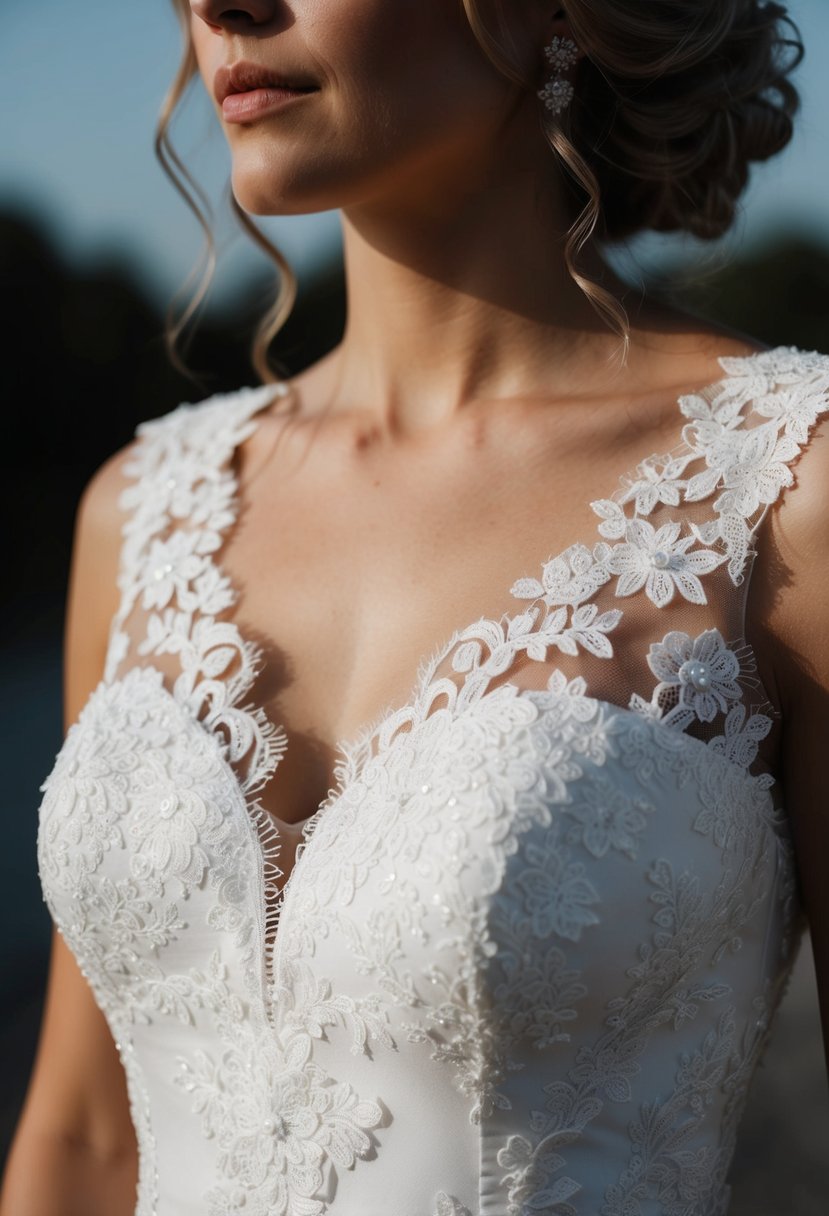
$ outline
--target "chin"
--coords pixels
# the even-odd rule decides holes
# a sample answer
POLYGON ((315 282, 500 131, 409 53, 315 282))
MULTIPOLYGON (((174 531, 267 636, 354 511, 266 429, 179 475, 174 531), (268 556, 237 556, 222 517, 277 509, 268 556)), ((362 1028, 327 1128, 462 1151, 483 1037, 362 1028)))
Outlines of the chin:
POLYGON ((316 204, 316 200, 308 198, 308 191, 301 188, 295 176, 289 179, 282 166, 258 162, 254 165, 234 163, 231 181, 233 194, 240 206, 248 213, 259 216, 301 214, 321 209, 316 204))

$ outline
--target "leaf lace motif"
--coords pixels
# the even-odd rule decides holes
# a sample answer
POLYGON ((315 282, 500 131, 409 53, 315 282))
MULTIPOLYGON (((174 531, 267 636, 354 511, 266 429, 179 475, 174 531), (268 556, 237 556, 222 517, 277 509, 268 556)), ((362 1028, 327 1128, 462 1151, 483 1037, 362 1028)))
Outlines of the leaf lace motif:
MULTIPOLYGON (((221 618, 235 603, 238 595, 214 559, 227 529, 237 520, 237 482, 229 463, 235 450, 255 429, 254 413, 288 390, 282 384, 217 396, 197 406, 183 405, 162 418, 141 423, 137 432, 141 439, 124 471, 135 480, 121 494, 119 505, 127 512, 119 584, 123 597, 112 627, 104 679, 110 683, 131 649, 125 624, 137 605, 148 613, 146 633, 135 649, 141 659, 168 654, 178 656, 180 671, 172 687, 173 698, 216 739, 226 762, 234 768, 260 845, 263 872, 265 963, 268 976, 281 905, 280 833, 256 796, 274 772, 288 745, 283 727, 270 722, 262 708, 244 703, 262 666, 261 648, 242 637, 235 622, 221 618)), ((148 825, 147 844, 153 839, 148 825)))

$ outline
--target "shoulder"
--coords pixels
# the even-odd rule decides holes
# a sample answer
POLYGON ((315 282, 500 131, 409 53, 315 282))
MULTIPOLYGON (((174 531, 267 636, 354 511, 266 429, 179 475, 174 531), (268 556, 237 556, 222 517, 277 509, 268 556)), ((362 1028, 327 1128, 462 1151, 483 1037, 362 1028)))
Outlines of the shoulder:
POLYGON ((829 630, 829 600, 826 583, 829 566, 829 355, 791 350, 772 352, 754 369, 757 374, 752 403, 756 427, 747 430, 737 469, 751 475, 756 485, 766 479, 768 508, 757 529, 754 546, 756 558, 752 575, 751 612, 766 653, 773 655, 773 681, 785 720, 792 724, 802 715, 810 690, 804 673, 827 664, 826 682, 829 689, 829 646, 819 653, 821 629, 829 630), (747 460, 746 446, 759 453, 756 461, 747 460), (758 425, 767 436, 756 441, 752 437, 758 425))
POLYGON ((116 558, 121 532, 120 499, 128 484, 128 468, 138 449, 139 441, 135 438, 111 455, 97 468, 84 487, 79 501, 75 520, 74 561, 88 553, 97 553, 104 562, 108 556, 116 558))
POLYGON ((136 444, 135 439, 110 456, 97 470, 86 484, 80 499, 75 518, 64 632, 64 720, 66 726, 75 721, 90 692, 103 676, 111 622, 118 610, 120 599, 118 576, 123 541, 122 534, 123 517, 119 509, 120 500, 126 486, 125 466, 133 455, 136 444))
MULTIPOLYGON (((235 449, 255 430, 254 415, 283 391, 282 385, 270 385, 211 395, 195 402, 183 402, 164 414, 139 422, 133 438, 104 461, 85 484, 76 514, 73 565, 87 565, 93 558, 102 573, 117 570, 126 517, 142 509, 157 517, 164 512, 164 505, 173 487, 191 483, 229 461, 235 449)), ((105 585, 115 584, 115 579, 104 578, 105 585)))
POLYGON ((141 422, 136 429, 135 450, 140 464, 126 468, 127 473, 140 473, 142 469, 141 458, 146 455, 148 462, 174 458, 183 453, 220 463, 229 458, 234 449, 255 430, 254 416, 275 400, 287 396, 288 390, 283 382, 242 388, 231 392, 214 394, 194 402, 183 402, 163 415, 141 422))
MULTIPOLYGON (((826 746, 829 739, 829 449, 829 356, 804 352, 799 370, 794 357, 785 365, 786 382, 766 398, 759 394, 753 405, 780 445, 776 456, 772 442, 763 445, 765 470, 745 465, 755 478, 769 477, 769 504, 754 537, 755 558, 747 607, 747 632, 757 653, 762 678, 781 715, 781 743, 779 769, 787 810, 802 841, 812 841, 808 848, 829 848, 829 802, 825 793, 826 746)), ((829 928, 827 924, 827 964, 829 968, 829 928)), ((801 869, 807 853, 800 849, 801 869)), ((822 914, 829 917, 829 904, 822 914)))
POLYGON ((158 471, 160 466, 201 455, 207 460, 214 456, 218 463, 230 455, 234 447, 252 431, 253 415, 276 396, 285 394, 280 386, 269 385, 209 396, 195 402, 183 402, 164 414, 139 422, 132 439, 107 458, 92 475, 82 491, 76 518, 76 545, 112 554, 121 534, 124 509, 132 505, 131 486, 158 471))

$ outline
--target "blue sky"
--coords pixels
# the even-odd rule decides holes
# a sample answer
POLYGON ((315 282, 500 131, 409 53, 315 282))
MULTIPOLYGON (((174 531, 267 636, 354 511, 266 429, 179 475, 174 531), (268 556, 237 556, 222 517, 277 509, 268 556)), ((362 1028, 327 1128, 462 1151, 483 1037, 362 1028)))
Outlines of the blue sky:
MULTIPOLYGON (((85 0, 79 5, 60 0, 3 0, 3 34, 0 44, 0 205, 20 205, 44 218, 67 256, 80 263, 117 250, 131 262, 144 285, 162 301, 183 281, 199 253, 200 239, 195 222, 158 167, 151 146, 157 111, 179 57, 179 32, 168 0, 85 0)), ((723 247, 729 251, 750 246, 778 226, 800 226, 829 242, 829 5, 828 0, 793 0, 788 7, 803 33, 808 55, 797 76, 804 103, 794 142, 780 157, 754 169, 740 222, 723 247)), ((200 86, 189 98, 175 130, 177 147, 218 204, 229 170, 225 145, 200 86)), ((269 219, 266 225, 300 275, 336 247, 340 234, 336 212, 269 219)), ((213 296, 220 301, 263 262, 227 220, 218 227, 224 255, 213 296)), ((633 246, 644 265, 666 257, 699 257, 694 242, 650 239, 633 246)))

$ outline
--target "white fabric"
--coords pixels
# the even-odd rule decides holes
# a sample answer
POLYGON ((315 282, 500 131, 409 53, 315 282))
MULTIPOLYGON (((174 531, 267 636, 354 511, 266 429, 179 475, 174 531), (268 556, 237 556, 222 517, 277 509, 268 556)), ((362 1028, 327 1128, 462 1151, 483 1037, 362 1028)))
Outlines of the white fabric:
POLYGON ((256 800, 290 743, 252 702, 261 653, 241 637, 230 613, 236 597, 217 560, 237 513, 233 452, 283 385, 216 397, 143 424, 123 503, 122 607, 113 623, 106 674, 67 737, 43 789, 38 851, 44 898, 106 1016, 124 1061, 141 1155, 137 1216, 658 1216, 717 1216, 728 1207, 727 1173, 746 1091, 791 965, 799 924, 790 836, 764 749, 773 721, 742 628, 753 535, 766 509, 794 480, 791 465, 829 401, 829 356, 782 347, 745 358, 722 358, 723 379, 679 400, 681 439, 671 454, 647 458, 613 496, 594 504, 600 538, 575 545, 511 587, 510 612, 459 631, 421 667, 411 701, 342 746, 336 788, 305 824, 297 861, 283 888, 279 825, 256 800))

